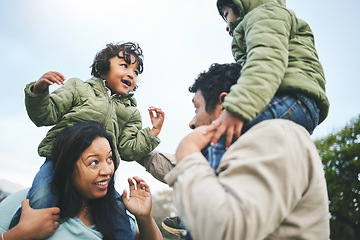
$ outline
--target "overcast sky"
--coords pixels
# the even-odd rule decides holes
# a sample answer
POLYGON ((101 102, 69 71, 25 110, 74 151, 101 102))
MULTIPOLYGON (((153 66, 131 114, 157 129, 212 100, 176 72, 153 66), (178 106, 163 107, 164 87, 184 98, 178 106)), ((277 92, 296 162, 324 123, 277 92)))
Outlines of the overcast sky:
MULTIPOLYGON (((37 147, 49 128, 38 128, 29 120, 24 105, 24 95, 23 90, 26 84, 36 80, 47 71, 59 71, 67 78, 78 77, 86 81, 90 76, 90 66, 96 53, 109 42, 132 41, 139 43, 144 51, 144 73, 140 75, 138 83, 139 87, 135 94, 139 109, 142 114, 144 127, 151 126, 146 108, 151 105, 161 107, 167 116, 160 136, 162 142, 156 150, 173 153, 182 137, 191 131, 187 125, 195 113, 188 88, 200 72, 207 70, 212 63, 225 63, 234 61, 230 49, 231 39, 225 31, 225 23, 218 14, 215 0, 101 0, 0 0, 0 67, 1 71, 0 120, 0 177, 28 187, 44 160, 37 155, 37 147)), ((310 24, 315 36, 315 41, 320 60, 323 65, 327 81, 327 94, 331 104, 329 116, 314 132, 313 139, 322 137, 341 128, 351 119, 360 113, 359 98, 360 83, 359 79, 360 29, 360 2, 356 0, 333 1, 323 0, 287 0, 287 7, 310 24)), ((154 192, 165 189, 166 185, 160 184, 135 163, 130 164, 121 164, 117 174, 117 187, 122 188, 124 179, 133 175, 137 175, 146 179, 154 192)))

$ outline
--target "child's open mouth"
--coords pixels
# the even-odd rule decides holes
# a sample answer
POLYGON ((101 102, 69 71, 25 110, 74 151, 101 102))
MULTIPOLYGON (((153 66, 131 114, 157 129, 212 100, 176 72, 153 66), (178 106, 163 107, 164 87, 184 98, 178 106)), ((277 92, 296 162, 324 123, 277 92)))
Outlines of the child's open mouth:
POLYGON ((131 85, 131 81, 125 80, 121 80, 123 83, 130 87, 131 85))

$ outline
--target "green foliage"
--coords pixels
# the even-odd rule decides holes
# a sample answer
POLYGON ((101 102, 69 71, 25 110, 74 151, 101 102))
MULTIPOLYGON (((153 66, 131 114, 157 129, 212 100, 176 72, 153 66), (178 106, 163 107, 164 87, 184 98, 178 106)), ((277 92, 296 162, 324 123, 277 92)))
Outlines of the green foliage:
POLYGON ((360 151, 360 115, 354 119, 342 130, 337 133, 328 135, 326 138, 314 141, 317 147, 324 166, 325 175, 327 182, 329 199, 330 203, 329 206, 331 217, 330 223, 331 229, 331 239, 360 239, 360 211, 359 207, 360 201, 360 163, 359 159, 360 151))

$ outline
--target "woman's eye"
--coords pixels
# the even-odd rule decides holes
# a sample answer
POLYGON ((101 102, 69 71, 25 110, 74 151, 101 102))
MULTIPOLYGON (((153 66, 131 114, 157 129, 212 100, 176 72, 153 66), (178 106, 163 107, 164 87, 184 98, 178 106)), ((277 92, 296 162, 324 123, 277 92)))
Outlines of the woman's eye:
POLYGON ((109 156, 107 160, 112 162, 113 161, 113 157, 111 156, 109 156))
POLYGON ((138 76, 139 74, 139 72, 138 71, 134 71, 135 75, 138 76))
POLYGON ((127 64, 121 64, 122 67, 127 68, 127 64))
POLYGON ((97 162, 99 161, 95 160, 91 162, 90 165, 91 166, 95 166, 99 163, 97 162))

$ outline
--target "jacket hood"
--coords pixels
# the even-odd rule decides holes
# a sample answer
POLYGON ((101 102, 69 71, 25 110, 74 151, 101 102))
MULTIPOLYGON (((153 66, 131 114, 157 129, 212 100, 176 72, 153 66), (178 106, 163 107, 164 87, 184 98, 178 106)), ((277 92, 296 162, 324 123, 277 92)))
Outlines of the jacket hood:
POLYGON ((286 0, 233 0, 234 4, 239 7, 240 13, 240 17, 242 18, 249 12, 255 8, 266 3, 276 3, 284 7, 286 7, 286 0))

